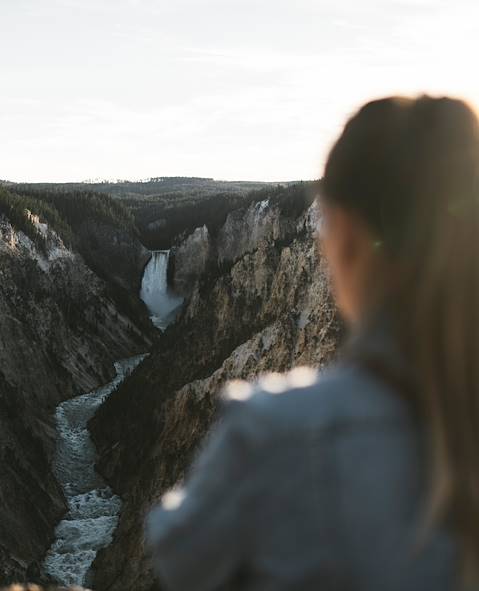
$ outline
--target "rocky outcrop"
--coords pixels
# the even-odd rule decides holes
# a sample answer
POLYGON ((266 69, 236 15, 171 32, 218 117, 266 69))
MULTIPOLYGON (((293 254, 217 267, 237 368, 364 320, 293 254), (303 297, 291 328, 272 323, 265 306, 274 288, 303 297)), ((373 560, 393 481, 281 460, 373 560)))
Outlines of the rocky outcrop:
POLYGON ((212 237, 209 233, 206 225, 197 228, 190 234, 180 239, 171 249, 168 274, 173 288, 183 296, 191 296, 200 278, 207 272, 220 273, 230 268, 232 264, 247 253, 255 252, 262 243, 278 243, 284 240, 287 242, 295 231, 297 222, 294 216, 283 215, 278 203, 271 199, 263 199, 252 203, 242 208, 234 210, 227 215, 224 225, 220 228, 216 236, 212 237))
POLYGON ((0 585, 19 580, 41 580, 40 561, 51 543, 54 527, 66 509, 63 494, 53 475, 51 466, 55 434, 52 411, 60 401, 109 381, 114 376, 113 361, 145 350, 148 345, 139 329, 130 319, 120 313, 108 296, 106 284, 87 267, 80 256, 66 247, 56 233, 32 215, 31 219, 42 236, 42 247, 38 246, 24 234, 14 229, 5 217, 0 220, 0 383, 0 585))
POLYGON ((329 293, 328 279, 324 261, 318 256, 314 233, 317 223, 317 212, 314 204, 303 208, 285 207, 284 200, 270 200, 229 215, 214 244, 217 265, 208 268, 196 283, 178 322, 165 332, 158 348, 101 408, 91 423, 91 430, 100 452, 99 469, 124 499, 123 511, 113 544, 99 553, 96 560, 94 585, 97 590, 147 591, 160 588, 151 573, 144 549, 142 525, 145 514, 154 502, 182 476, 215 416, 218 394, 227 379, 238 378, 249 379, 264 371, 284 371, 299 363, 321 366, 332 357, 338 337, 339 327, 329 293))
POLYGON ((224 225, 219 232, 217 239, 217 257, 220 264, 226 261, 235 261, 246 253, 254 251, 262 241, 277 241, 289 233, 294 225, 294 220, 288 216, 281 215, 280 208, 271 203, 268 198, 258 202, 254 202, 246 209, 238 209, 228 215, 224 225))
POLYGON ((132 292, 138 293, 142 272, 150 256, 150 252, 142 246, 137 237, 132 235, 131 231, 111 225, 90 220, 87 220, 77 228, 76 233, 80 240, 81 248, 83 254, 90 266, 94 267, 98 274, 105 277, 132 292))
POLYGON ((142 245, 132 229, 87 219, 76 227, 76 233, 79 250, 88 266, 104 281, 108 291, 108 295, 114 302, 119 311, 141 326, 146 333, 151 326, 148 313, 143 303, 138 297, 143 271, 150 257, 150 252, 142 245))
POLYGON ((186 296, 190 294, 193 287, 205 271, 212 256, 212 247, 209 233, 206 225, 197 228, 177 245, 172 248, 170 252, 170 264, 172 269, 169 273, 174 290, 182 296, 186 296))

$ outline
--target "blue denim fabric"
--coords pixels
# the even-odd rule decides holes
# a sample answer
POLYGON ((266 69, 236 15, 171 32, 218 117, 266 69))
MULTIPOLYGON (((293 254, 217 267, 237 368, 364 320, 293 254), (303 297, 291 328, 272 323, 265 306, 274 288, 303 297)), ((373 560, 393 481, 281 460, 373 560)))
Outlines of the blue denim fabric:
MULTIPOLYGON (((223 417, 209 438, 182 491, 167 497, 163 505, 153 510, 147 520, 147 537, 159 577, 170 591, 209 591, 227 589, 290 591, 294 590, 447 591, 457 588, 457 547, 446 531, 438 528, 423 539, 421 535, 428 480, 423 429, 414 417, 408 402, 390 385, 354 359, 354 355, 301 387, 291 374, 257 383, 251 391, 240 385, 224 405, 223 417)), ((354 341, 350 350, 375 352, 397 370, 402 365, 390 342, 371 330, 354 341)))

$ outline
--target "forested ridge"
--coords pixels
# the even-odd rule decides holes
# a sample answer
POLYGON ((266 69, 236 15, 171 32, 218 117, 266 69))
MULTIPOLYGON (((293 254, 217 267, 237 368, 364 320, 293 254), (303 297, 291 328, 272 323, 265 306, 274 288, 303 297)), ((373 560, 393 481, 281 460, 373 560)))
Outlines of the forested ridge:
POLYGON ((144 244, 150 248, 157 249, 169 248, 178 235, 191 233, 195 228, 206 225, 210 234, 214 237, 230 212, 245 207, 252 203, 270 199, 271 203, 280 203, 283 209, 292 208, 299 211, 305 207, 306 202, 311 203, 317 185, 312 182, 300 182, 295 184, 277 185, 268 185, 260 189, 253 190, 246 193, 216 193, 199 198, 191 196, 178 199, 172 194, 165 194, 160 197, 146 201, 124 200, 132 210, 144 244))
POLYGON ((72 247, 79 246, 75 231, 83 223, 89 220, 120 228, 137 235, 138 233, 132 213, 122 203, 107 195, 93 192, 76 191, 72 192, 34 189, 20 185, 16 185, 10 188, 0 187, 0 214, 4 214, 15 228, 22 231, 39 246, 44 246, 44 238, 26 212, 39 216, 41 222, 46 223, 59 235, 67 246, 72 247))
POLYGON ((196 227, 206 225, 211 235, 215 235, 231 211, 247 206, 253 202, 269 199, 291 200, 291 195, 300 189, 310 187, 312 183, 267 183, 219 181, 209 178, 185 177, 157 177, 142 181, 126 181, 90 183, 68 183, 58 184, 48 183, 20 184, 1 182, 5 202, 6 190, 10 196, 7 212, 12 213, 12 201, 14 211, 12 216, 32 239, 41 240, 33 225, 23 221, 25 208, 37 214, 51 225, 62 237, 66 244, 74 244, 78 228, 87 221, 117 227, 137 236, 146 247, 152 250, 170 248, 178 235, 191 233, 196 227))
POLYGON ((47 202, 27 196, 17 194, 0 187, 0 216, 4 215, 9 221, 15 229, 23 232, 38 246, 43 250, 45 247, 45 238, 39 230, 28 214, 28 212, 39 216, 40 220, 50 225, 59 235, 68 247, 72 246, 74 242, 74 238, 72 230, 69 224, 63 219, 58 210, 47 202))
MULTIPOLYGON (((24 184, 24 186, 41 190, 78 191, 91 191, 115 196, 119 198, 148 199, 162 195, 174 195, 180 199, 186 196, 196 198, 221 192, 228 193, 244 193, 267 186, 270 183, 246 181, 219 181, 212 178, 175 176, 171 177, 161 176, 142 180, 123 180, 109 181, 111 180, 59 183, 36 183, 24 184)), ((0 181, 5 184, 12 184, 7 181, 0 181)))

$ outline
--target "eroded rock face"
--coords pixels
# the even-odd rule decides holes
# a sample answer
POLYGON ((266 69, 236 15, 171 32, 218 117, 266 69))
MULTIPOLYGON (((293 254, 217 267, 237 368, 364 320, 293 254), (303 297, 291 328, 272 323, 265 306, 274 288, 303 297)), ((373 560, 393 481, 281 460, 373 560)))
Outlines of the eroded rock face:
POLYGON ((317 213, 314 205, 298 214, 287 215, 275 204, 263 204, 230 215, 219 234, 215 247, 218 258, 217 270, 206 272, 194 286, 179 322, 166 331, 160 346, 108 401, 100 410, 90 425, 100 452, 99 468, 109 481, 124 497, 123 510, 114 542, 99 553, 96 560, 94 585, 97 590, 151 590, 160 588, 152 575, 143 545, 143 519, 150 506, 182 476, 215 416, 219 394, 225 382, 233 378, 249 379, 264 371, 285 371, 298 364, 323 365, 333 356, 340 329, 330 295, 325 263, 317 254, 314 233, 317 223, 317 213))
POLYGON ((143 247, 137 238, 128 231, 117 227, 88 220, 78 228, 77 233, 81 242, 82 251, 88 263, 101 276, 105 277, 132 292, 138 293, 142 272, 150 256, 149 251, 143 247))
POLYGON ((56 234, 50 233, 47 253, 43 253, 21 232, 16 232, 4 221, 0 230, 0 332, 0 368, 8 381, 33 392, 39 384, 52 393, 47 402, 55 403, 77 392, 88 390, 109 379, 113 373, 110 363, 119 356, 128 354, 133 343, 143 343, 143 337, 134 324, 118 312, 106 294, 105 284, 86 266, 81 257, 65 247, 56 234), (62 392, 58 393, 59 384, 51 380, 52 373, 65 374, 61 382, 62 392))
POLYGON ((40 249, 24 234, 15 230, 5 218, 0 218, 0 525, 0 585, 17 580, 41 580, 40 561, 51 543, 54 527, 66 508, 62 492, 53 475, 51 465, 55 434, 52 413, 59 401, 93 388, 110 380, 113 375, 113 360, 146 350, 147 344, 137 327, 117 310, 106 294, 106 286, 85 264, 81 257, 64 246, 59 237, 44 224, 39 228, 45 239, 46 248, 40 249))
POLYGON ((204 225, 197 228, 189 235, 177 245, 172 248, 170 254, 170 264, 173 268, 172 279, 173 289, 182 296, 186 296, 190 294, 192 288, 204 272, 212 256, 212 245, 207 227, 204 225))
POLYGON ((235 261, 246 253, 254 251, 261 242, 279 240, 291 231, 294 220, 281 214, 279 207, 272 204, 266 199, 252 204, 248 208, 236 210, 229 214, 224 225, 218 234, 217 243, 217 255, 219 263, 227 261, 235 261))

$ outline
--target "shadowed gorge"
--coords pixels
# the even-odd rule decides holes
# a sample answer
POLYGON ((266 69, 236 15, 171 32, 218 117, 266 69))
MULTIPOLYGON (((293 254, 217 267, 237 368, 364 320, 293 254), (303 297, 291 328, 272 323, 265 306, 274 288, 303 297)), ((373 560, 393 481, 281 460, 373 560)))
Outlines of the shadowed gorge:
POLYGON ((327 273, 316 246, 317 209, 313 201, 315 186, 308 183, 260 189, 231 200, 219 224, 215 208, 192 229, 190 225, 204 197, 209 204, 214 197, 196 196, 183 224, 167 242, 168 250, 149 252, 139 240, 142 236, 123 201, 96 193, 55 191, 48 188, 15 187, 2 192, 2 246, 4 302, 12 306, 28 281, 31 301, 15 307, 0 326, 2 337, 16 339, 18 353, 12 357, 6 349, 0 350, 4 383, 6 458, 10 473, 2 485, 23 490, 27 498, 33 494, 42 517, 26 514, 24 535, 34 519, 38 519, 38 538, 30 535, 30 548, 16 541, 23 531, 16 526, 14 538, 0 539, 0 583, 18 580, 87 584, 98 591, 113 589, 133 591, 157 588, 144 548, 142 524, 146 510, 183 475, 215 417, 217 397, 225 381, 235 378, 251 378, 264 371, 284 371, 300 363, 321 366, 333 356, 340 329, 329 293, 327 273), (47 321, 37 352, 45 351, 30 373, 11 365, 28 355, 19 337, 19 314, 24 314, 21 326, 36 331, 47 321), (114 375, 113 363, 132 355, 150 353, 135 371, 114 375), (38 473, 41 490, 17 469, 21 464, 29 474, 38 473), (20 399, 28 412, 19 418, 20 399), (54 354, 54 336, 58 333, 58 352, 54 354))
MULTIPOLYGON (((0 289, 0 448, 2 476, 0 482, 0 583, 28 580, 39 581, 44 577, 40 563, 53 539, 54 527, 67 510, 66 501, 52 468, 55 446, 55 426, 53 412, 58 403, 109 381, 114 376, 113 361, 142 352, 150 346, 152 335, 140 313, 136 316, 120 311, 116 298, 117 288, 100 277, 89 267, 75 246, 79 237, 66 231, 67 223, 56 208, 46 206, 43 200, 0 190, 0 272, 1 276, 0 289)), ((142 250, 139 242, 131 235, 131 252, 142 250)))
POLYGON ((217 396, 226 379, 249 378, 266 371, 284 371, 298 364, 322 365, 333 356, 340 329, 329 294, 328 283, 323 260, 317 258, 314 236, 318 214, 306 187, 299 185, 262 195, 260 200, 230 213, 214 238, 205 230, 180 239, 172 249, 171 284, 180 288, 187 298, 178 320, 166 330, 150 356, 101 407, 90 423, 93 437, 100 453, 98 469, 124 500, 119 526, 112 544, 99 552, 94 564, 94 585, 99 589, 157 589, 144 551, 142 523, 146 512, 156 500, 182 476, 215 416, 217 396))

